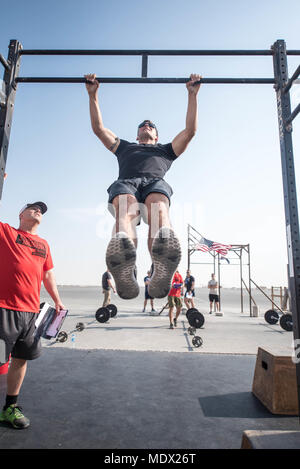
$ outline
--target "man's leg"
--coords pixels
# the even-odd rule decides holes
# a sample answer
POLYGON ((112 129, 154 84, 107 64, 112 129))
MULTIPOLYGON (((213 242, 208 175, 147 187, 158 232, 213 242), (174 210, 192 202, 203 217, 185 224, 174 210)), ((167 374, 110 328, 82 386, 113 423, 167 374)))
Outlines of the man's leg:
POLYGON ((153 272, 148 289, 149 295, 155 298, 163 298, 168 295, 170 288, 173 275, 181 259, 181 252, 180 243, 173 230, 171 224, 169 217, 169 200, 167 196, 158 192, 153 192, 148 195, 145 200, 146 212, 146 220, 149 226, 148 245, 149 251, 152 258, 153 266, 153 272))
POLYGON ((29 419, 24 416, 21 411, 21 408, 17 406, 18 397, 23 383, 27 368, 27 361, 23 359, 12 358, 10 364, 7 376, 7 392, 5 405, 0 415, 0 421, 3 422, 8 423, 17 429, 23 429, 27 428, 30 424, 29 419))
POLYGON ((176 315, 174 321, 174 325, 177 326, 177 320, 181 312, 181 306, 177 306, 176 311, 176 315))
POLYGON ((106 307, 109 303, 110 305, 110 291, 106 290, 103 291, 104 295, 103 307, 106 307))
POLYGON ((115 197, 112 203, 115 210, 115 215, 116 221, 113 232, 113 236, 107 248, 106 257, 107 266, 113 276, 118 294, 122 299, 131 299, 137 297, 139 293, 139 287, 136 278, 136 272, 135 268, 136 262, 136 249, 137 243, 136 230, 136 226, 139 220, 139 206, 135 197, 130 194, 120 194, 115 197))
POLYGON ((173 312, 174 308, 173 306, 169 308, 169 314, 170 328, 173 328, 173 312))
POLYGON ((113 229, 113 235, 119 232, 123 232, 127 234, 129 238, 133 241, 137 248, 137 241, 136 226, 139 220, 139 205, 136 198, 130 194, 120 194, 113 199, 112 204, 115 210, 115 215, 116 221, 115 225, 113 229))
POLYGON ((13 358, 12 357, 7 376, 7 395, 12 396, 18 396, 26 373, 27 367, 27 361, 22 359, 13 358))

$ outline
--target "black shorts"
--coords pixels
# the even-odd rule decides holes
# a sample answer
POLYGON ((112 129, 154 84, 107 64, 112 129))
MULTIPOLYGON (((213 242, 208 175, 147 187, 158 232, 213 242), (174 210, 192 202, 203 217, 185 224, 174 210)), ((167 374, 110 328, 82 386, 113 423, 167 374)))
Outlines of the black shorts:
MULTIPOLYGON (((151 193, 161 193, 165 195, 169 200, 170 205, 170 199, 173 193, 173 191, 171 187, 164 179, 156 177, 155 178, 149 177, 135 177, 137 178, 123 179, 117 179, 114 183, 110 185, 107 191, 109 195, 109 210, 115 217, 114 208, 111 204, 113 200, 117 195, 126 194, 130 194, 134 196, 139 204, 144 204, 146 197, 151 193)), ((146 222, 145 217, 141 206, 141 214, 146 222)))
POLYGON ((153 300, 154 298, 150 296, 147 290, 145 292, 145 299, 148 300, 148 299, 153 300))
POLYGON ((6 360, 7 362, 11 353, 12 358, 17 358, 27 360, 33 360, 37 358, 41 355, 41 340, 34 337, 35 327, 35 322, 38 314, 30 312, 23 312, 7 309, 0 307, 0 339, 6 344, 6 360))
POLYGON ((214 302, 212 301, 219 302, 219 296, 215 294, 209 294, 209 301, 214 302))

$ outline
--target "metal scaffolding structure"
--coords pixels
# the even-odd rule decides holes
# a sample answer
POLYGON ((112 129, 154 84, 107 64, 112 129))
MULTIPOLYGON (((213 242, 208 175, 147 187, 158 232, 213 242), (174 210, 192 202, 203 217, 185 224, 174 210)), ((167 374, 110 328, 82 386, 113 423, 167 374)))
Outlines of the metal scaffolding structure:
POLYGON ((84 83, 85 79, 81 77, 19 77, 21 58, 30 55, 69 55, 138 56, 142 57, 141 77, 133 78, 121 78, 97 77, 98 81, 104 83, 186 83, 189 78, 148 78, 148 56, 269 56, 273 62, 273 77, 261 78, 202 78, 200 82, 206 84, 259 84, 272 85, 276 93, 282 172, 288 263, 288 286, 290 292, 296 362, 297 381, 299 405, 300 409, 300 361, 297 356, 296 348, 299 347, 300 337, 300 240, 296 183, 294 164, 292 136, 292 122, 300 111, 300 102, 292 112, 290 98, 290 89, 300 75, 300 65, 289 79, 287 56, 300 56, 300 50, 287 50, 285 40, 277 40, 268 50, 104 50, 24 50, 20 42, 16 40, 10 40, 7 60, 0 54, 0 62, 4 69, 4 90, 0 105, 0 198, 2 195, 4 178, 16 91, 18 84, 35 83, 84 83))
MULTIPOLYGON (((235 256, 227 260, 233 260, 234 262, 226 265, 235 266, 239 266, 240 280, 240 296, 241 312, 244 313, 244 288, 248 295, 250 316, 252 317, 252 305, 256 303, 253 299, 251 289, 251 283, 250 250, 250 244, 231 244, 230 255, 235 256), (248 273, 247 284, 243 276, 243 266, 246 265, 248 273), (246 254, 246 262, 243 261, 246 254)), ((221 308, 222 297, 221 292, 221 267, 223 264, 221 263, 222 257, 218 252, 212 251, 207 252, 211 258, 211 262, 191 262, 191 256, 199 251, 196 247, 204 236, 200 233, 192 226, 188 223, 187 234, 188 244, 187 261, 188 269, 190 269, 192 264, 204 265, 205 264, 212 265, 214 274, 217 274, 218 282, 219 303, 221 308)))

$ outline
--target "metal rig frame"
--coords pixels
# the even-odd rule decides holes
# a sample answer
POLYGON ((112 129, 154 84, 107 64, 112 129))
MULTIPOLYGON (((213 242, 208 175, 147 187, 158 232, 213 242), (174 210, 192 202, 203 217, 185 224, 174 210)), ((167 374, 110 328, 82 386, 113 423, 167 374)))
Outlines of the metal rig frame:
MULTIPOLYGON (((255 302, 252 297, 251 288, 251 284, 250 251, 250 244, 241 245, 243 244, 231 244, 230 254, 235 256, 229 260, 239 261, 236 263, 230 263, 230 266, 239 266, 240 276, 240 298, 241 312, 244 313, 244 303, 243 288, 245 288, 248 294, 250 315, 252 318, 252 303, 255 302), (243 277, 243 266, 248 265, 248 287, 243 277), (245 252, 247 256, 247 261, 245 264, 243 256, 245 252)), ((192 253, 199 252, 195 247, 203 237, 194 227, 188 224, 187 233, 188 241, 187 264, 189 270, 192 264, 213 265, 213 272, 215 275, 217 270, 218 283, 219 303, 221 308, 221 267, 223 264, 221 263, 222 257, 219 253, 212 251, 207 252, 212 258, 212 262, 191 262, 192 253)))
POLYGON ((19 77, 21 57, 27 55, 71 55, 142 56, 141 78, 112 78, 102 77, 96 79, 101 83, 186 83, 189 78, 148 78, 148 56, 272 56, 274 76, 270 78, 202 78, 200 83, 209 84, 270 84, 274 86, 276 92, 281 156, 284 200, 288 262, 288 283, 291 300, 291 307, 293 319, 293 328, 299 407, 300 409, 300 360, 297 355, 296 350, 300 345, 300 241, 296 186, 293 151, 292 134, 292 122, 300 111, 300 102, 292 112, 290 101, 290 90, 300 73, 300 64, 289 79, 288 72, 287 55, 300 56, 300 50, 287 50, 285 40, 277 40, 268 50, 28 50, 24 49, 18 40, 10 40, 7 61, 0 53, 0 61, 5 70, 3 79, 5 91, 0 103, 0 199, 2 195, 4 178, 16 91, 18 83, 85 83, 85 78, 43 77, 19 77))

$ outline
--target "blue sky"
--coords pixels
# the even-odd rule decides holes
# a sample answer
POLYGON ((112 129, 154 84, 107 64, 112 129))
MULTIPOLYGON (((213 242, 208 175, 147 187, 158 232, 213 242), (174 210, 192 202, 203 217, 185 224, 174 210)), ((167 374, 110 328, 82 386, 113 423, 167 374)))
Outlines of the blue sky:
MULTIPOLYGON (((199 111, 198 132, 186 151, 172 166, 166 177, 174 192, 171 208, 173 224, 182 242, 183 254, 180 270, 183 274, 187 266, 187 222, 208 238, 223 243, 250 244, 252 277, 256 283, 269 286, 287 285, 286 270, 287 258, 280 155, 275 92, 272 85, 202 85, 198 95, 199 111)), ((18 84, 7 165, 8 178, 5 183, 1 205, 1 220, 17 226, 19 209, 28 201, 44 200, 49 208, 39 232, 49 241, 54 259, 57 282, 63 284, 97 285, 105 268, 105 251, 113 225, 113 219, 106 209, 108 186, 119 176, 115 156, 104 148, 90 128, 87 93, 83 84, 18 84)), ((275 0, 243 2, 237 0, 208 2, 191 0, 187 3, 171 0, 144 2, 91 0, 86 4, 76 0, 16 1, 13 8, 7 3, 1 6, 0 52, 6 57, 9 39, 18 39, 25 49, 267 49, 278 39, 285 39, 288 49, 300 49, 299 36, 299 1, 282 2, 275 0)), ((160 142, 167 143, 184 128, 187 99, 185 85, 126 85, 102 84, 99 89, 100 101, 105 125, 122 138, 135 141, 137 123, 148 117, 158 125, 160 142)), ((150 57, 148 76, 159 77, 188 77, 192 72, 208 77, 273 77, 272 57, 150 57)), ((99 76, 140 76, 141 62, 139 57, 22 57, 20 76, 80 76, 93 71, 99 76)), ((151 263, 147 248, 147 226, 141 225, 138 231, 138 272, 140 284, 151 263)), ((239 285, 239 268, 231 265, 222 267, 222 286, 239 285)), ((198 286, 206 283, 213 266, 194 264, 192 268, 198 286)), ((299 175, 299 117, 294 122, 293 140, 296 171, 299 175)), ((300 86, 295 84, 291 93, 293 109, 300 100, 300 86)), ((290 75, 299 64, 299 57, 289 57, 290 75)), ((192 262, 207 262, 205 255, 192 255, 192 262)))

